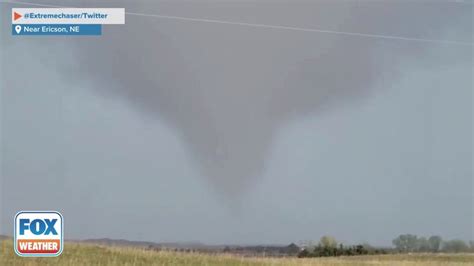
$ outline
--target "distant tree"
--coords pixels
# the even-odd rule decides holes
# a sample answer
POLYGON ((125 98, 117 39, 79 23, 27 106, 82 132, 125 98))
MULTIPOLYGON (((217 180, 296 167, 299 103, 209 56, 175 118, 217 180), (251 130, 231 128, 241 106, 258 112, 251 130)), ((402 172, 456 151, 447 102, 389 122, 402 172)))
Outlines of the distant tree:
POLYGON ((463 240, 455 239, 456 240, 452 240, 443 242, 442 249, 443 252, 449 252, 456 253, 463 252, 467 252, 469 251, 469 247, 463 240))
POLYGON ((349 256, 351 256, 356 255, 353 247, 351 246, 350 246, 347 248, 346 249, 344 253, 344 255, 349 256))
POLYGON ((318 246, 315 246, 312 252, 312 256, 315 257, 319 257, 324 256, 323 247, 320 245, 316 245, 318 246))
POLYGON ((429 240, 425 237, 421 237, 417 239, 417 244, 416 251, 421 252, 426 252, 430 251, 430 244, 429 240))
POLYGON ((367 249, 363 246, 365 245, 356 245, 355 248, 356 255, 367 255, 369 253, 367 249))
POLYGON ((325 248, 336 248, 337 246, 337 242, 335 238, 330 236, 322 236, 320 240, 320 245, 325 248))
POLYGON ((338 247, 336 256, 340 256, 345 254, 344 246, 341 242, 339 245, 339 249, 338 247))
POLYGON ((405 234, 401 235, 392 241, 393 244, 399 251, 404 252, 412 252, 416 250, 417 246, 417 235, 405 234))
POLYGON ((378 248, 371 246, 368 244, 362 244, 350 246, 344 246, 342 243, 338 244, 336 240, 332 237, 328 236, 323 236, 320 240, 319 244, 312 249, 305 248, 298 253, 298 257, 329 257, 346 256, 367 255, 382 254, 386 254, 391 251, 388 249, 378 248))
POLYGON ((474 252, 474 240, 470 240, 472 241, 469 241, 470 251, 473 252, 474 252))
POLYGON ((337 247, 337 242, 334 237, 328 236, 322 236, 320 240, 319 245, 314 248, 313 255, 317 257, 320 257, 335 256, 338 254, 337 247))
POLYGON ((439 236, 438 236, 434 235, 436 236, 432 236, 427 240, 429 241, 430 251, 433 252, 438 252, 440 249, 442 241, 442 238, 439 236))

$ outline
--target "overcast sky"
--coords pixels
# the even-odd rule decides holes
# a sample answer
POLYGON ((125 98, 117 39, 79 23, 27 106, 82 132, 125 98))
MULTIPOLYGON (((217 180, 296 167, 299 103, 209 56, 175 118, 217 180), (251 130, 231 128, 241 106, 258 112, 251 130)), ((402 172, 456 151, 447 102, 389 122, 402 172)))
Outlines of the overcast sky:
POLYGON ((406 40, 168 19, 146 16, 126 15, 126 25, 105 26, 101 37, 12 37, 10 26, 10 8, 21 5, 1 4, 1 142, 0 233, 11 234, 13 214, 21 210, 58 210, 64 215, 66 239, 79 239, 104 237, 156 241, 198 241, 210 244, 285 243, 318 239, 324 234, 349 243, 362 242, 385 245, 402 232, 423 235, 439 234, 446 238, 474 239, 472 134, 473 8, 471 1, 285 1, 102 1, 43 1, 42 3, 76 6, 126 7, 130 12, 285 26, 332 31, 402 37, 406 40))

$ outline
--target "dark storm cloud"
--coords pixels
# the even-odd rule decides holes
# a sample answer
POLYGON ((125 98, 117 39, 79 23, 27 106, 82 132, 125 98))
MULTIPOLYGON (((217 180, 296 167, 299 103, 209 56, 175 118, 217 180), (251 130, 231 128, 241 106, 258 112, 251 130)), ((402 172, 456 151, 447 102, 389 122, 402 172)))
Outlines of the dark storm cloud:
MULTIPOLYGON (((268 151, 276 129, 291 118, 309 114, 320 114, 328 109, 364 98, 370 93, 371 84, 382 69, 392 71, 396 76, 397 52, 405 56, 422 52, 427 44, 396 42, 393 54, 386 58, 376 58, 374 51, 381 40, 325 34, 316 34, 283 30, 258 29, 240 26, 178 21, 137 16, 127 16, 127 25, 106 27, 102 38, 81 40, 77 45, 78 59, 81 63, 82 76, 93 77, 96 82, 96 90, 107 97, 115 97, 124 101, 147 114, 163 119, 176 130, 192 152, 203 173, 220 192, 229 195, 238 195, 262 173, 268 151)), ((406 28, 399 23, 415 27, 415 32, 423 33, 442 24, 433 18, 440 12, 437 6, 423 5, 424 12, 434 19, 418 21, 411 5, 398 4, 372 5, 369 11, 360 4, 320 2, 308 4, 261 4, 250 7, 248 3, 231 2, 221 3, 212 2, 213 9, 208 10, 195 3, 182 3, 181 9, 186 13, 196 7, 195 16, 207 12, 219 17, 238 17, 237 13, 247 11, 250 15, 239 20, 254 20, 257 13, 259 22, 280 23, 267 11, 268 7, 289 7, 282 21, 297 23, 303 21, 309 27, 323 25, 332 29, 373 32, 398 34, 397 28, 406 28), (308 15, 302 21, 299 14, 308 15), (373 25, 373 21, 379 21, 381 25, 373 25)), ((129 10, 150 13, 161 13, 167 8, 144 1, 132 5, 125 3, 129 10)))
MULTIPOLYGON (((371 85, 383 71, 385 78, 394 78, 404 58, 422 55, 428 46, 437 44, 294 31, 165 19, 128 15, 124 26, 105 26, 103 37, 76 39, 73 44, 79 65, 63 70, 69 79, 93 80, 94 90, 104 96, 122 100, 147 115, 162 119, 175 129, 191 151, 202 172, 221 193, 233 196, 241 194, 264 171, 265 159, 276 130, 290 119, 310 114, 318 115, 342 105, 363 99, 371 93, 371 85), (391 54, 382 56, 377 53, 378 44, 392 41, 391 54)), ((123 6, 130 12, 186 16, 197 18, 210 18, 241 22, 260 23, 365 33, 396 35, 417 38, 444 39, 437 29, 445 25, 447 19, 440 19, 440 14, 453 13, 448 19, 462 21, 469 17, 464 15, 466 11, 458 6, 444 3, 375 3, 331 1, 323 2, 244 2, 240 1, 212 2, 188 2, 114 1, 115 6, 123 6), (424 12, 421 20, 418 12, 424 12)), ((49 1, 48 4, 87 6, 92 2, 97 6, 113 6, 110 2, 98 3, 94 1, 49 1)), ((458 27, 454 35, 454 41, 470 41, 464 37, 471 27, 458 27)))

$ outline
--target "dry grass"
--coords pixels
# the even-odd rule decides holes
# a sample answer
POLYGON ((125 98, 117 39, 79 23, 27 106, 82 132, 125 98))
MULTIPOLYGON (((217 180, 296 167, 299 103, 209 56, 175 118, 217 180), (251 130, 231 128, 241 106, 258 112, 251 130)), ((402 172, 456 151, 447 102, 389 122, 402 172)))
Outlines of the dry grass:
POLYGON ((180 253, 164 251, 159 252, 143 250, 135 248, 111 247, 71 243, 66 243, 63 254, 57 258, 21 258, 15 255, 11 239, 0 243, 0 265, 177 265, 206 265, 210 266, 219 265, 241 266, 274 265, 298 265, 317 266, 340 265, 350 265, 358 266, 362 265, 413 266, 435 265, 437 266, 474 265, 474 255, 470 254, 440 254, 394 255, 349 257, 304 259, 292 258, 246 258, 229 255, 210 255, 194 253, 180 253))

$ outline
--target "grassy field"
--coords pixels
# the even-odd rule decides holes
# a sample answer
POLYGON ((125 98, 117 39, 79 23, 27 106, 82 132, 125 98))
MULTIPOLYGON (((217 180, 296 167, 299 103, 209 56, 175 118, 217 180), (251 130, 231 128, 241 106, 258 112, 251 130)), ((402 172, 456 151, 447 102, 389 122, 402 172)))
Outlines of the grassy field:
POLYGON ((428 255, 395 255, 323 258, 304 259, 292 258, 245 258, 229 255, 209 255, 193 253, 181 253, 162 251, 159 252, 143 250, 135 248, 111 247, 97 246, 85 244, 66 243, 63 254, 57 258, 21 258, 15 255, 11 239, 0 243, 0 265, 178 265, 207 265, 211 266, 218 265, 246 265, 250 266, 265 265, 312 265, 316 266, 337 265, 386 265, 403 266, 444 265, 448 266, 461 265, 474 265, 474 256, 470 254, 448 255, 449 254, 428 255))

